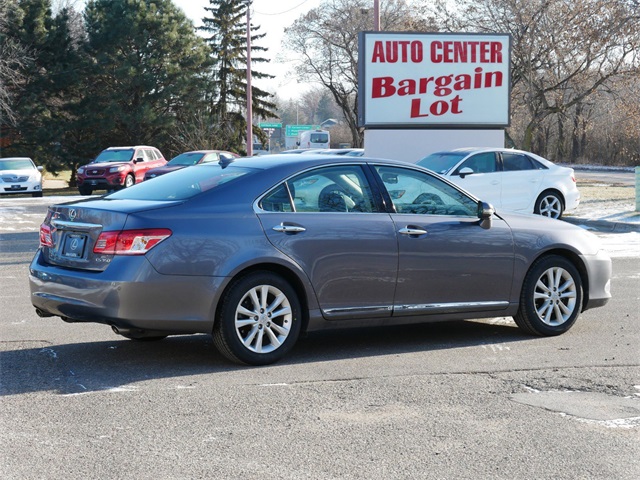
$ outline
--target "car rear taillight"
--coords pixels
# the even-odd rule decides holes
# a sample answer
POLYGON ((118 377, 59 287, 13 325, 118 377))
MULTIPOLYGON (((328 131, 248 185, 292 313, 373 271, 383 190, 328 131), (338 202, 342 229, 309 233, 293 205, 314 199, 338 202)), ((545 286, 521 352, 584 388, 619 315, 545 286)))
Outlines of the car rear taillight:
POLYGON ((93 252, 97 254, 128 255, 144 255, 151 249, 167 238, 173 233, 168 229, 141 229, 139 230, 107 231, 101 233, 95 244, 93 252))
POLYGON ((40 227, 40 236, 39 234, 40 242, 40 246, 45 247, 53 247, 52 231, 50 226, 43 223, 40 227))
POLYGON ((577 183, 575 175, 572 175, 571 178, 574 183, 577 183))

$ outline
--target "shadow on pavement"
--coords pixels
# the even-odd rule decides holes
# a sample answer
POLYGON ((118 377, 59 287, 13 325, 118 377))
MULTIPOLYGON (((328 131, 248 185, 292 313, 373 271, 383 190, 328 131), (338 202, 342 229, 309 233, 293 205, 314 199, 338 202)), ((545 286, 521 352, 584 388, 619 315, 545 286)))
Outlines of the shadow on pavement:
MULTIPOLYGON (((240 366, 229 362, 217 352, 209 335, 172 336, 157 342, 140 342, 123 339, 108 341, 53 345, 43 341, 26 341, 20 344, 22 348, 0 352, 0 395, 15 395, 27 393, 52 391, 57 394, 74 394, 105 390, 146 380, 217 374, 261 367, 267 374, 271 366, 255 367, 240 366)), ((450 322, 442 323, 340 330, 313 333, 299 340, 293 351, 274 367, 286 365, 304 365, 312 367, 315 362, 327 362, 355 358, 444 350, 518 341, 533 338, 523 334, 513 325, 494 325, 476 322, 450 322)))

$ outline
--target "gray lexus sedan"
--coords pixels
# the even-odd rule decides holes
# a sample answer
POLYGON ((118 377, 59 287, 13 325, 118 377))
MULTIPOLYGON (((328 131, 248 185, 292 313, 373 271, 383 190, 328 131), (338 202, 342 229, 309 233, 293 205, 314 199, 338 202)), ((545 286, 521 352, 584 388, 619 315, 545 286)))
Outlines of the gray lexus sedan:
POLYGON ((39 316, 58 316, 67 322, 96 322, 112 326, 115 333, 134 340, 160 339, 173 334, 211 333, 218 350, 232 361, 255 365, 274 363, 290 351, 303 330, 513 316, 518 326, 530 334, 546 336, 562 334, 571 328, 581 311, 606 304, 610 296, 611 261, 592 234, 564 222, 533 215, 504 214, 432 172, 417 166, 395 161, 350 157, 276 155, 186 168, 102 197, 51 206, 40 230, 40 246, 30 266, 31 299, 39 316))

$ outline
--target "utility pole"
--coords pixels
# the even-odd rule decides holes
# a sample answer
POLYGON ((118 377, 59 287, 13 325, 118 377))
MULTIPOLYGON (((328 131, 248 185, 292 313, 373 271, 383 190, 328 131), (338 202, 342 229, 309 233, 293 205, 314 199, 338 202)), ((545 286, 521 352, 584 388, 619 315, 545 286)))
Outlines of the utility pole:
POLYGON ((374 0, 374 31, 380 31, 380 0, 374 0))
POLYGON ((247 10, 246 16, 247 48, 247 69, 246 73, 247 79, 247 106, 246 113, 247 133, 246 144, 247 156, 253 156, 252 111, 252 97, 251 74, 251 35, 250 10, 251 0, 246 0, 247 10))

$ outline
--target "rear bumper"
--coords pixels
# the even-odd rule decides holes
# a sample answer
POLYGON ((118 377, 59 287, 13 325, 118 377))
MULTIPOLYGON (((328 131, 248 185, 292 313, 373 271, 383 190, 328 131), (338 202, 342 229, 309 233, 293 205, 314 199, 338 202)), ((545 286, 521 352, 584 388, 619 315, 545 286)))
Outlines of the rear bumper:
POLYGON ((115 258, 104 272, 96 272, 63 268, 44 263, 42 253, 38 251, 30 266, 29 279, 32 305, 44 315, 59 316, 70 322, 87 322, 100 323, 125 328, 162 331, 169 333, 211 333, 213 325, 216 292, 220 291, 225 279, 216 277, 161 275, 154 269, 145 257, 115 258))
POLYGON ((575 211, 578 207, 580 202, 581 197, 579 192, 577 188, 565 193, 565 212, 571 212, 575 211))

